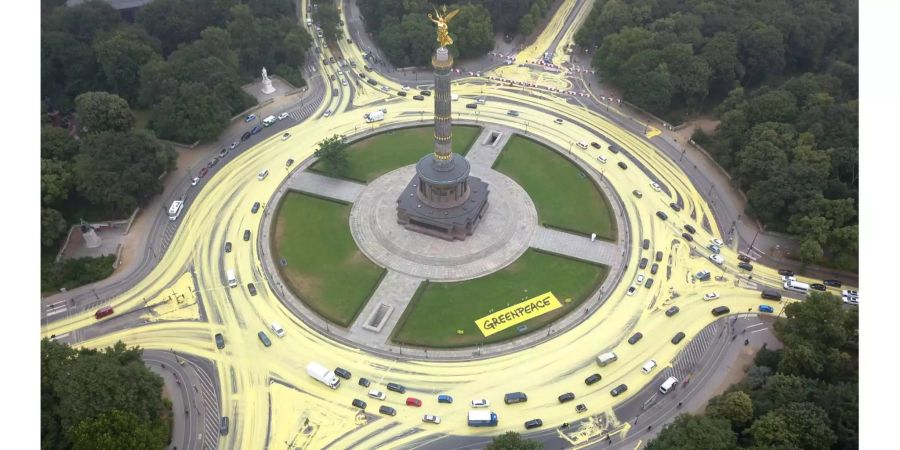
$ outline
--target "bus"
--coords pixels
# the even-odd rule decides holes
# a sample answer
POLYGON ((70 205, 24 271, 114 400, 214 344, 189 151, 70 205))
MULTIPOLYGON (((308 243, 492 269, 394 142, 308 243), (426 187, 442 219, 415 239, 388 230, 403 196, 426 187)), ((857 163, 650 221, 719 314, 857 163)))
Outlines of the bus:
POLYGON ((174 222, 178 218, 183 208, 183 200, 177 200, 173 202, 168 211, 169 215, 169 220, 174 222))
POLYGON ((809 289, 809 285, 792 279, 788 279, 788 280, 784 282, 783 286, 785 290, 806 294, 809 289))

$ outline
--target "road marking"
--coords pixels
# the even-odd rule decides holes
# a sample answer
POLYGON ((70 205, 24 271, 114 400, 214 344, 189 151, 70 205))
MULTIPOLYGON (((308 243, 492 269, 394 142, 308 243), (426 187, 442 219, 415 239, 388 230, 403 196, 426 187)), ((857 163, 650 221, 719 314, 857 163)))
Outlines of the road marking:
POLYGON ((61 309, 57 309, 52 311, 48 310, 44 316, 48 317, 64 313, 66 313, 68 308, 66 307, 62 307, 61 309))

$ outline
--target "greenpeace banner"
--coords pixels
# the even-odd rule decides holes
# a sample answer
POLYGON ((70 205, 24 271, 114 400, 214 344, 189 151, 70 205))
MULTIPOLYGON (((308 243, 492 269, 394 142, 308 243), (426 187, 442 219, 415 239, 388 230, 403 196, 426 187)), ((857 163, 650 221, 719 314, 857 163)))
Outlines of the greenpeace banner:
POLYGON ((476 324, 483 334, 486 337, 528 320, 542 315, 546 313, 562 307, 562 305, 552 292, 548 292, 496 312, 477 320, 476 324))

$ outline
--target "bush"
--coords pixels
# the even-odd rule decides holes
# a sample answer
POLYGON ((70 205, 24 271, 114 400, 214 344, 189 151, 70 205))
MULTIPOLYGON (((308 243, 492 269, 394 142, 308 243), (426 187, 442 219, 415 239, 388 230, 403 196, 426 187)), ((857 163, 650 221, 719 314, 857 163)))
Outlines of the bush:
POLYGON ((300 88, 306 86, 306 82, 300 73, 299 70, 294 67, 283 64, 279 64, 275 69, 274 73, 280 77, 285 81, 291 84, 296 88, 300 88))
POLYGON ((109 277, 114 271, 113 264, 115 260, 115 254, 98 257, 88 257, 65 260, 59 263, 51 261, 42 263, 41 272, 41 288, 43 292, 55 291, 63 288, 70 289, 95 282, 109 277))

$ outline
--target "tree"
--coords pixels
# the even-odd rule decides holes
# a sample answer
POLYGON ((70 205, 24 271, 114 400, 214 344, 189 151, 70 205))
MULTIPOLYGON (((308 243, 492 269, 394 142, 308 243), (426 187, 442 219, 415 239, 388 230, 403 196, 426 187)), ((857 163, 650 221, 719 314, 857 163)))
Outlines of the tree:
POLYGON ((136 18, 136 22, 143 26, 149 34, 160 40, 162 55, 167 55, 177 49, 180 44, 186 43, 197 39, 203 30, 211 26, 224 27, 229 15, 229 8, 236 4, 236 0, 155 0, 139 8, 136 18))
POLYGON ((50 31, 41 34, 41 85, 42 95, 47 101, 50 108, 63 111, 71 111, 74 107, 73 100, 75 96, 83 92, 105 89, 105 80, 97 62, 95 53, 90 45, 81 42, 69 33, 50 31))
POLYGON ((41 245, 44 247, 50 247, 57 243, 62 236, 66 231, 68 226, 66 221, 60 212, 55 209, 49 208, 41 208, 41 245))
POLYGON ((825 355, 818 353, 808 345, 802 344, 798 344, 783 350, 778 366, 779 373, 790 375, 796 375, 811 378, 818 378, 824 369, 824 365, 822 360, 825 355))
POLYGON ((343 136, 338 135, 334 135, 324 140, 318 144, 318 148, 314 151, 314 156, 322 160, 330 172, 341 174, 347 169, 348 163, 346 152, 347 145, 343 136))
POLYGON ((738 48, 737 39, 732 33, 721 32, 715 34, 712 38, 707 41, 703 47, 701 54, 702 58, 706 61, 711 70, 711 78, 719 82, 722 86, 726 86, 730 87, 734 80, 741 77, 742 68, 738 59, 738 48))
POLYGON ((738 430, 742 429, 752 422, 753 418, 753 406, 751 398, 744 392, 740 391, 736 391, 717 396, 710 400, 706 408, 706 414, 711 417, 728 420, 733 428, 738 430))
POLYGON ((539 450, 543 448, 543 445, 539 442, 522 438, 520 434, 515 432, 507 432, 498 436, 497 436, 492 439, 491 443, 486 446, 484 450, 539 450))
POLYGON ((119 96, 105 92, 88 92, 78 96, 75 100, 77 117, 81 129, 89 133, 99 133, 107 131, 128 131, 134 126, 135 120, 127 102, 119 96))
POLYGON ((757 444, 770 448, 791 448, 824 449, 830 448, 837 438, 830 427, 828 418, 824 410, 816 404, 804 402, 802 403, 792 403, 770 412, 756 420, 750 429, 750 433, 757 444))
POLYGON ((530 14, 524 14, 520 19, 517 27, 520 33, 524 36, 530 36, 534 31, 536 25, 534 17, 530 14))
POLYGON ((740 52, 740 58, 745 68, 745 74, 744 79, 746 83, 751 84, 761 81, 770 75, 780 74, 784 70, 785 64, 783 37, 781 31, 773 26, 760 24, 753 29, 745 32, 738 40, 741 45, 740 52))
POLYGON ((338 13, 334 3, 328 2, 329 3, 320 4, 318 8, 314 11, 313 16, 314 20, 322 30, 323 35, 326 40, 335 40, 340 30, 340 14, 338 13))
POLYGON ((67 163, 51 159, 41 159, 41 204, 47 206, 52 206, 63 202, 68 198, 72 183, 70 168, 67 163))
POLYGON ((731 450, 736 447, 737 437, 727 420, 705 416, 698 416, 687 414, 681 414, 672 423, 664 428, 655 439, 648 443, 647 450, 661 450, 677 448, 690 449, 719 450, 731 450))
POLYGON ((159 43, 148 35, 143 29, 136 27, 121 27, 104 39, 98 39, 93 45, 97 58, 111 89, 130 103, 137 103, 140 74, 140 68, 145 64, 160 57, 155 47, 159 48, 159 43))
POLYGON ((635 104, 652 112, 659 112, 663 111, 670 105, 672 96, 673 86, 669 72, 663 69, 659 69, 654 71, 642 74, 636 81, 635 85, 626 87, 625 96, 628 100, 635 104))
POLYGON ((84 44, 90 44, 98 34, 112 29, 122 23, 119 13, 106 2, 98 0, 91 0, 69 7, 63 7, 55 8, 43 28, 45 29, 59 31, 70 34, 84 44))
POLYGON ((121 449, 150 450, 157 450, 166 446, 171 436, 159 434, 166 429, 162 427, 150 427, 146 422, 141 420, 134 414, 130 412, 113 409, 105 412, 99 413, 96 417, 83 420, 77 424, 71 432, 73 450, 117 450, 121 449))
POLYGON ((162 138, 185 143, 190 143, 200 140, 214 139, 228 124, 230 117, 230 109, 226 103, 212 92, 207 86, 193 82, 181 84, 176 92, 169 96, 164 97, 161 102, 151 110, 150 126, 162 138))
POLYGON ((61 161, 69 161, 78 153, 79 147, 78 141, 73 138, 66 129, 50 126, 45 126, 41 128, 41 158, 46 159, 53 159, 61 161))
POLYGON ((490 51, 494 45, 494 34, 489 13, 483 6, 474 4, 463 4, 460 8, 459 13, 453 23, 455 27, 453 32, 454 38, 454 43, 458 49, 460 58, 467 58, 480 56, 490 51))

